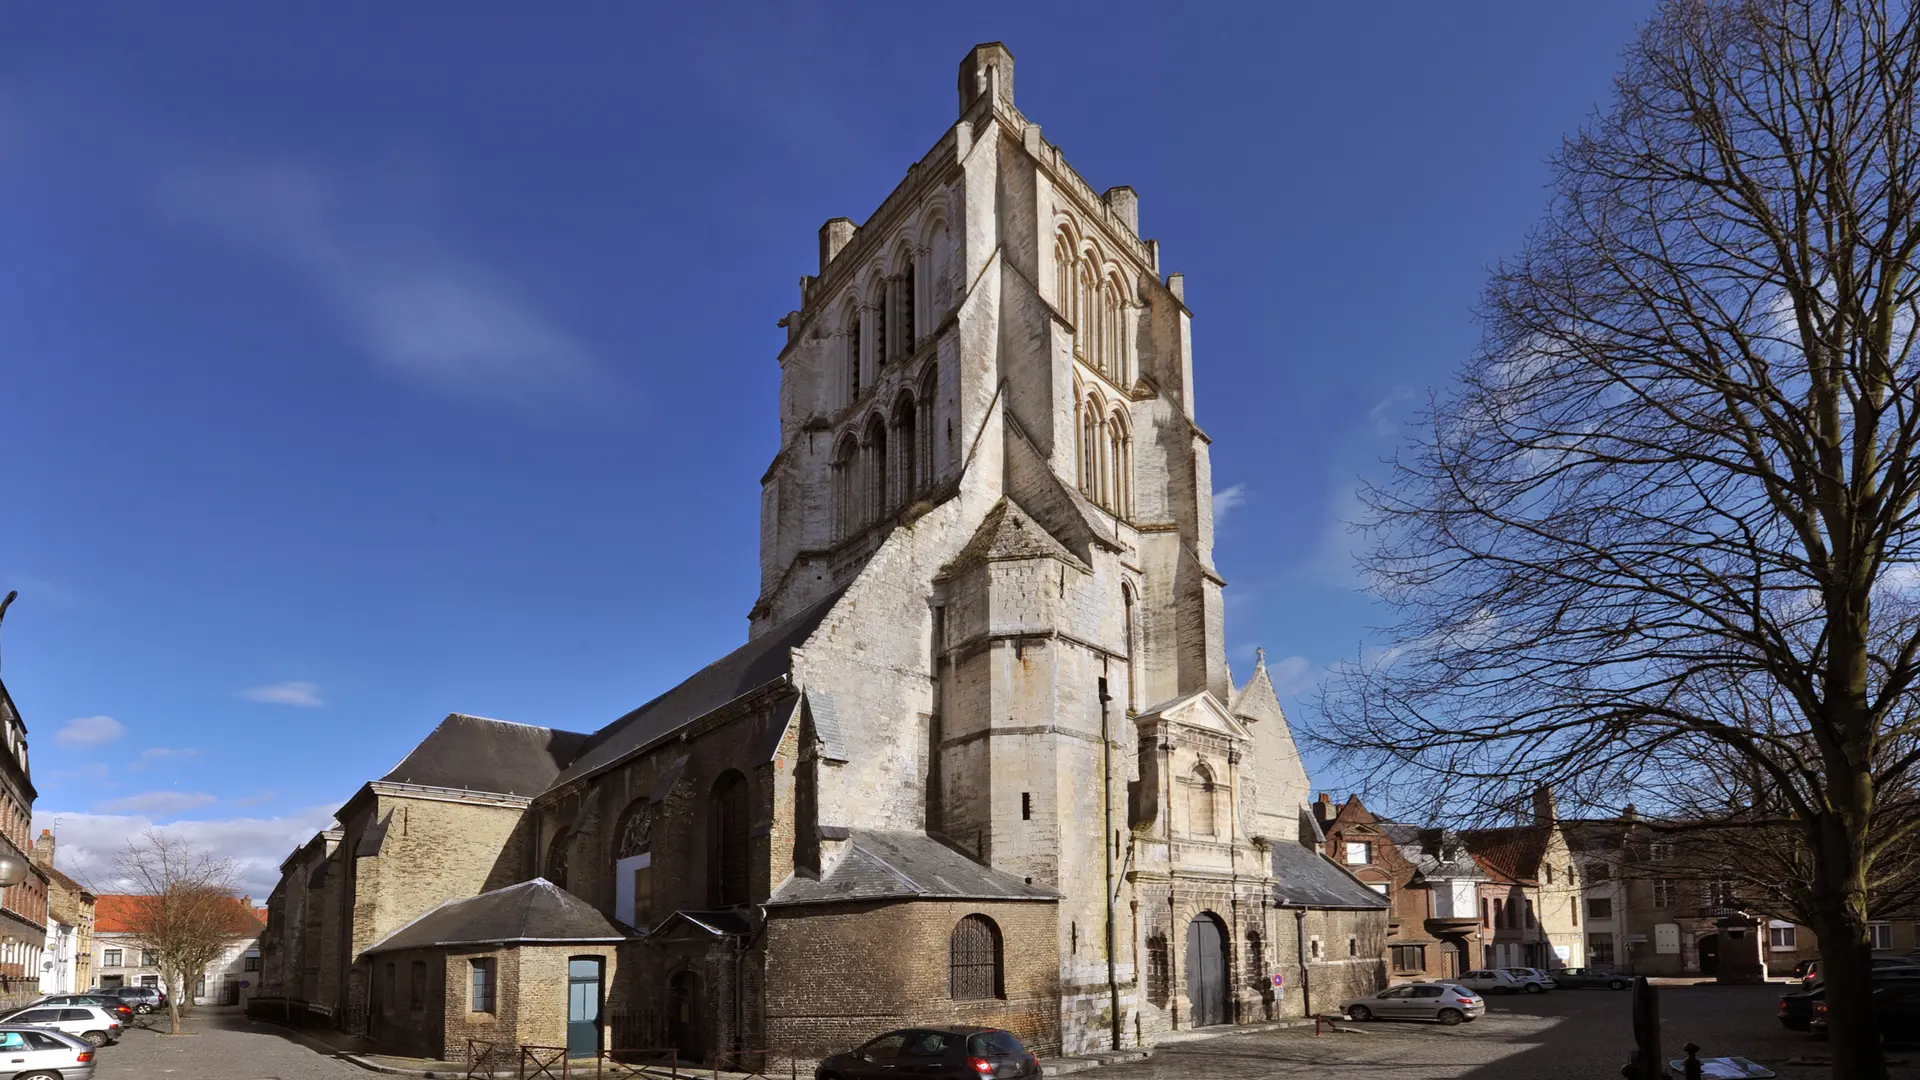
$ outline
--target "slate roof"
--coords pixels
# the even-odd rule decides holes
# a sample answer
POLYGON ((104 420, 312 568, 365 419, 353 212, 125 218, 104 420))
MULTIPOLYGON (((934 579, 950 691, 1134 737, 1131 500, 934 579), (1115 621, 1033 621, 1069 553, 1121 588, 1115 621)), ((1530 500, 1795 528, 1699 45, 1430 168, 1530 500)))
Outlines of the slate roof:
POLYGON ((789 671, 791 650, 807 641, 844 593, 844 589, 833 592, 790 619, 717 660, 674 687, 588 736, 573 760, 547 786, 561 785, 607 766, 736 699, 782 678, 789 671))
POLYGON ((445 903, 412 921, 369 949, 368 953, 427 947, 553 942, 623 941, 627 936, 594 907, 541 877, 460 900, 445 903))
POLYGON ((850 829, 849 847, 838 863, 818 880, 797 875, 788 879, 767 902, 768 906, 887 899, 952 899, 1057 900, 1057 894, 1043 887, 1026 884, 1021 878, 978 863, 936 839, 922 833, 850 829))
POLYGON ((454 713, 446 718, 381 780, 387 782, 531 797, 544 791, 589 737, 583 734, 454 713))
POLYGON ((1469 851, 1465 839, 1458 833, 1437 827, 1424 827, 1398 822, 1376 821, 1375 828, 1393 842, 1405 859, 1414 866, 1418 876, 1427 879, 1485 878, 1485 872, 1469 851))
POLYGON ((1282 841, 1274 844, 1272 854, 1275 899, 1280 906, 1351 910, 1386 910, 1389 905, 1387 898, 1365 886, 1323 854, 1296 843, 1282 841))

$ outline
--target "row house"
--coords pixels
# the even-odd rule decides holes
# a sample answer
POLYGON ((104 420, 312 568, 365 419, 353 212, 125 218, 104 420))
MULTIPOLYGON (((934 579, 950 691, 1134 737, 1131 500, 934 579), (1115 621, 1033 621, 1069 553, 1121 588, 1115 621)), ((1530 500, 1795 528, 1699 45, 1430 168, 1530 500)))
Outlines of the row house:
MULTIPOLYGON (((169 989, 158 952, 147 945, 142 929, 153 924, 146 910, 160 898, 152 896, 104 894, 97 897, 91 963, 99 988, 110 990, 128 986, 169 989)), ((253 906, 250 897, 234 898, 229 939, 221 954, 203 971, 195 973, 188 999, 195 1005, 244 1005, 257 988, 261 965, 260 939, 264 929, 264 910, 253 906)))
POLYGON ((1325 854, 1387 902, 1389 911, 1384 951, 1389 977, 1396 980, 1455 978, 1480 963, 1492 935, 1479 918, 1480 898, 1489 876, 1468 852, 1462 835, 1450 830, 1406 824, 1375 817, 1356 794, 1336 809, 1330 794, 1322 792, 1313 810, 1324 835, 1325 854))
POLYGON ((54 866, 55 838, 51 831, 43 829, 33 848, 34 863, 47 877, 49 884, 45 952, 41 965, 39 990, 41 994, 74 993, 93 987, 93 938, 96 922, 96 897, 92 892, 54 866))
POLYGON ((47 932, 49 875, 32 860, 29 836, 33 808, 37 795, 31 779, 26 727, 4 683, 0 681, 0 738, 4 738, 4 752, 0 754, 0 855, 11 857, 27 868, 22 881, 0 889, 0 1007, 9 1008, 29 1002, 38 996, 47 932))

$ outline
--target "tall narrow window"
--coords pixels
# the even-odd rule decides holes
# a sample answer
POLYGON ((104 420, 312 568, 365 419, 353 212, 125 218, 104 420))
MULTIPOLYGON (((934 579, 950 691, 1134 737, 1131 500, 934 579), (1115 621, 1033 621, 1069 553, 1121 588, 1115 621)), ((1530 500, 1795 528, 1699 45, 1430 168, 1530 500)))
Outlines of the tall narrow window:
POLYGON ((915 299, 916 275, 913 258, 909 253, 899 285, 899 306, 897 334, 901 343, 900 353, 905 357, 912 354, 916 340, 916 303, 915 299))
POLYGON ((861 379, 862 349, 862 318, 860 312, 856 306, 849 320, 846 332, 847 350, 845 362, 847 389, 847 401, 851 402, 859 397, 862 388, 861 379))
POLYGON ((873 327, 873 346, 875 365, 875 382, 879 379, 878 373, 888 358, 887 352, 890 340, 888 335, 890 292, 888 285, 883 282, 872 309, 873 327))
POLYGON ((1123 386, 1128 384, 1125 362, 1123 293, 1120 280, 1110 276, 1103 291, 1104 308, 1103 312, 1104 338, 1107 354, 1105 367, 1110 377, 1117 383, 1123 386))
POLYGON ((1136 647, 1134 596, 1130 585, 1122 584, 1124 618, 1124 644, 1126 651, 1127 677, 1127 706, 1130 712, 1137 710, 1136 673, 1137 668, 1135 655, 1136 647))
POLYGON ((968 915, 957 924, 950 937, 950 996, 955 1000, 979 1000, 1003 997, 1001 974, 1001 936, 994 922, 983 915, 968 915))
POLYGON ((1076 304, 1076 353, 1089 363, 1096 363, 1096 358, 1092 352, 1095 326, 1097 322, 1097 275, 1090 261, 1083 261, 1078 272, 1078 294, 1076 304))
POLYGON ((916 470, 916 475, 923 489, 931 488, 935 480, 934 455, 934 404, 938 381, 936 364, 930 361, 923 373, 917 398, 917 405, 919 412, 917 423, 919 465, 916 470))
POLYGON ((1190 806, 1190 833, 1201 836, 1213 836, 1217 833, 1215 806, 1216 795, 1213 773, 1204 765, 1198 765, 1192 775, 1189 794, 1190 806))
POLYGON ((477 958, 469 961, 471 982, 470 1001, 470 1011, 478 1013, 491 1013, 495 1011, 495 960, 491 958, 477 958))
POLYGON ((1110 509, 1119 517, 1129 517, 1131 506, 1131 453, 1130 432, 1123 413, 1115 411, 1108 424, 1108 469, 1110 473, 1110 509))
POLYGON ((901 502, 910 501, 919 491, 921 484, 918 474, 918 442, 917 428, 918 418, 916 404, 911 393, 904 391, 895 399, 894 412, 893 452, 896 458, 898 475, 897 486, 901 502))
POLYGON ((1072 240, 1068 232, 1063 228, 1057 235, 1054 255, 1056 274, 1056 304, 1061 315, 1070 323, 1076 323, 1073 306, 1075 257, 1072 240))
POLYGON ((1096 502, 1101 502, 1101 480, 1100 473, 1102 432, 1102 416, 1097 401, 1090 399, 1083 405, 1082 414, 1080 448, 1081 453, 1080 472, 1080 487, 1083 493, 1096 502))
POLYGON ((717 780, 710 794, 707 822, 709 897, 714 907, 728 907, 747 903, 749 898, 748 818, 748 793, 746 779, 737 771, 730 770, 717 780))
POLYGON ((858 493, 858 442, 850 432, 842 440, 836 452, 833 464, 835 539, 846 539, 859 529, 858 493))
POLYGON ((889 499, 886 425, 877 412, 870 418, 866 436, 867 510, 863 521, 870 523, 884 516, 890 504, 889 499))

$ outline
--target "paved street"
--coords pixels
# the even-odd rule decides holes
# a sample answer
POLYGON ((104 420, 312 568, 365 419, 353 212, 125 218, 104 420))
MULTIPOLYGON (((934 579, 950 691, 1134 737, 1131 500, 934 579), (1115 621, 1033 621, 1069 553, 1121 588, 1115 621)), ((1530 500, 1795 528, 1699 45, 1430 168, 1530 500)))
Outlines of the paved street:
MULTIPOLYGON (((1169 1080, 1200 1077, 1222 1080, 1267 1080, 1271 1078, 1451 1080, 1617 1080, 1631 1046, 1630 994, 1564 989, 1542 997, 1495 997, 1485 1018, 1457 1028, 1407 1022, 1344 1024, 1355 1032, 1315 1036, 1311 1028, 1221 1037, 1167 1046, 1149 1060, 1077 1073, 1087 1080, 1169 1080)), ((1702 1045, 1702 1055, 1742 1055, 1773 1067, 1784 1080, 1826 1078, 1825 1066, 1788 1066, 1789 1057, 1824 1054, 1824 1045, 1780 1027, 1776 1018, 1779 987, 1663 988, 1661 997, 1667 1056, 1676 1059, 1689 1039, 1702 1045)), ((1920 1076, 1920 1070, 1905 1068, 1894 1075, 1920 1076)))
POLYGON ((178 1037, 165 1037, 166 1020, 163 1014, 151 1018, 159 1031, 133 1029, 118 1044, 101 1050, 98 1080, 147 1080, 158 1077, 174 1077, 189 1080, 367 1080, 376 1075, 319 1053, 286 1037, 277 1026, 252 1023, 236 1010, 203 1009, 184 1025, 195 1034, 178 1037))

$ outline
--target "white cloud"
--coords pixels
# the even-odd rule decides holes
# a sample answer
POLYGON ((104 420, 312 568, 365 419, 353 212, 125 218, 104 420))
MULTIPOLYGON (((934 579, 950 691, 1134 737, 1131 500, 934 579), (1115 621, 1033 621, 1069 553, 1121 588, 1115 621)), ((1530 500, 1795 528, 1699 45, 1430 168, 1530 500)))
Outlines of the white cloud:
POLYGON ((96 746, 117 740, 125 735, 127 730, 124 725, 111 716, 99 715, 72 719, 57 732, 56 740, 62 744, 78 746, 96 746))
POLYGON ((100 805, 99 810, 108 813, 174 814, 218 801, 216 796, 207 793, 160 790, 131 795, 109 801, 100 805))
POLYGON ((108 814, 36 809, 33 822, 35 834, 43 827, 56 832, 56 867, 88 885, 106 891, 123 891, 127 886, 114 878, 113 859, 148 828, 189 841, 217 855, 234 860, 239 878, 238 889, 262 902, 279 879, 278 866, 292 850, 332 823, 331 809, 317 807, 286 816, 172 822, 157 826, 150 816, 139 814, 108 814))
POLYGON ((247 689, 240 692, 240 696, 255 702, 303 707, 320 707, 323 703, 317 683, 303 681, 290 681, 247 689))
POLYGON ((551 394, 576 395, 600 380, 588 351, 483 266, 422 229, 417 211, 383 206, 382 192, 319 169, 284 162, 232 160, 174 171, 163 177, 158 194, 162 210, 171 218, 282 266, 315 287, 367 353, 389 368, 448 392, 520 402, 551 394))
POLYGON ((205 755, 201 748, 175 748, 153 747, 142 750, 138 758, 126 766, 129 771, 142 770, 163 762, 196 759, 205 755))
POLYGON ((1268 675, 1277 693, 1284 696, 1290 695, 1296 697, 1319 681, 1319 677, 1310 661, 1303 656, 1293 655, 1268 664, 1268 675))
POLYGON ((237 807, 247 807, 264 804, 271 801, 277 797, 278 793, 275 789, 267 789, 245 796, 229 800, 231 804, 237 807))
POLYGON ((54 781, 77 780, 95 784, 105 783, 109 772, 109 765, 104 762, 86 762, 72 769, 52 771, 47 778, 54 781))
POLYGON ((1214 516, 1216 524, 1234 510, 1246 503, 1246 485, 1241 483, 1213 492, 1213 502, 1214 516))

